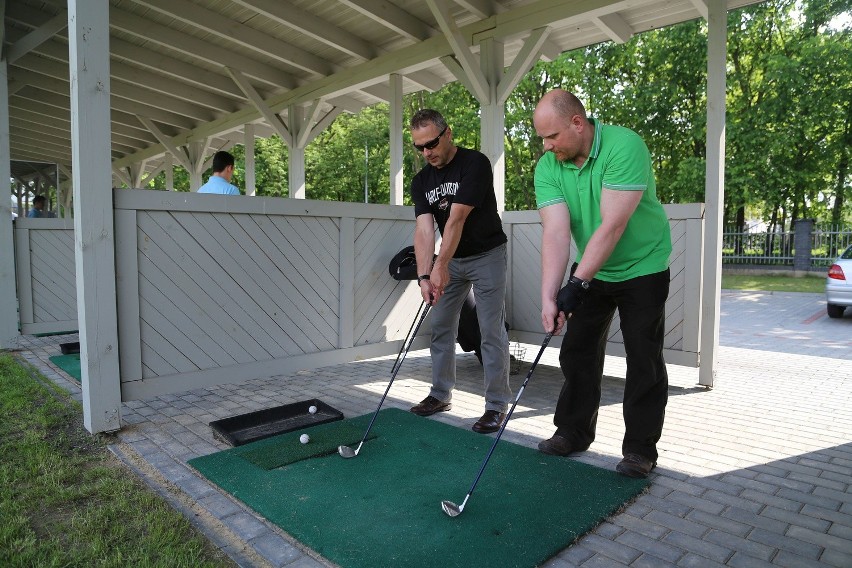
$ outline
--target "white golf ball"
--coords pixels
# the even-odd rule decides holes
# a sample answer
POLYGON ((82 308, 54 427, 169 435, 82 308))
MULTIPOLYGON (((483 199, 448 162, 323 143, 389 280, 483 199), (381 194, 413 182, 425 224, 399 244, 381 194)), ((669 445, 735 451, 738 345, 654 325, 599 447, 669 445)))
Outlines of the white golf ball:
POLYGON ((309 413, 311 414, 315 414, 317 411, 317 407, 312 405, 312 406, 309 407, 309 413))
POLYGON ((310 439, 309 435, 305 434, 302 434, 299 439, 302 444, 307 444, 310 440, 310 439))

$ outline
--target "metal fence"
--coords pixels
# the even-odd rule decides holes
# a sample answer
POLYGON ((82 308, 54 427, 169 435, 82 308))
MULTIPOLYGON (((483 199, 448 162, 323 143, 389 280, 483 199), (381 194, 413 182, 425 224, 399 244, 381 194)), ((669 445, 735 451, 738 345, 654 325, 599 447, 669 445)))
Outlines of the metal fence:
POLYGON ((824 223, 815 223, 810 220, 803 220, 794 224, 793 230, 770 232, 741 231, 736 227, 726 227, 723 233, 722 262, 726 265, 750 265, 808 270, 828 267, 836 257, 852 244, 852 226, 824 223))

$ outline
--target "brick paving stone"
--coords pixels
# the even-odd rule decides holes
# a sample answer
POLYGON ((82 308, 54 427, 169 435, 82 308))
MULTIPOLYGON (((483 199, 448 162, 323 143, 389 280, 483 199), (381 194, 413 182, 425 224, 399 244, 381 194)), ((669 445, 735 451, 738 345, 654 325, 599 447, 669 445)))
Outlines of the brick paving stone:
POLYGON ((731 535, 730 533, 713 529, 704 537, 708 541, 736 551, 735 556, 741 553, 758 560, 769 562, 777 551, 775 548, 737 536, 731 535))
POLYGON ((246 541, 249 541, 261 535, 268 534, 271 530, 266 523, 249 513, 241 510, 224 519, 227 523, 230 529, 234 531, 236 535, 246 541))
POLYGON ((688 553, 678 562, 677 566, 681 568, 719 568, 725 566, 724 564, 709 560, 709 559, 698 554, 688 553))
POLYGON ((660 559, 648 554, 643 554, 631 564, 631 568, 676 568, 676 564, 672 564, 665 562, 660 559))
POLYGON ((686 519, 704 526, 717 529, 731 535, 744 537, 751 531, 752 527, 744 523, 738 522, 725 517, 694 509, 685 516, 686 519))
POLYGON ((684 555, 683 550, 677 547, 671 546, 654 538, 650 538, 638 533, 630 531, 626 531, 615 538, 616 542, 622 544, 638 551, 642 551, 645 555, 649 555, 653 557, 668 562, 675 563, 684 555))
MULTIPOLYGON (((712 542, 695 537, 680 531, 672 531, 663 538, 663 542, 673 546, 677 546, 689 551, 692 554, 699 555, 711 561, 723 564, 732 556, 734 551, 727 546, 718 545, 712 542)), ((711 531, 706 531, 706 535, 711 531)))
POLYGON ((766 507, 760 512, 761 516, 781 521, 792 525, 796 525, 818 531, 825 532, 832 524, 828 521, 806 515, 801 512, 795 513, 773 507, 766 507))
POLYGON ((756 558, 738 550, 725 565, 736 568, 770 568, 775 565, 769 561, 756 558))
MULTIPOLYGON (((821 560, 817 560, 803 557, 793 552, 782 550, 776 556, 773 560, 773 565, 788 568, 825 568, 826 564, 821 560)), ((839 568, 848 568, 848 564, 847 566, 842 566, 839 568)))
POLYGON ((852 564, 852 550, 848 546, 843 550, 826 550, 819 560, 826 565, 841 568, 849 568, 852 564))
POLYGON ((749 534, 748 539, 749 540, 777 548, 780 551, 788 551, 809 559, 817 559, 820 555, 823 547, 792 538, 787 535, 774 532, 770 532, 762 529, 755 529, 749 534))
MULTIPOLYGON (((722 320, 715 387, 710 391, 697 384, 697 370, 669 365, 670 394, 658 465, 650 491, 546 563, 547 568, 674 566, 823 566, 852 567, 852 388, 852 351, 826 348, 823 328, 840 323, 810 316, 824 310, 824 298, 817 294, 780 295, 724 292, 722 299, 722 320), (780 332, 790 325, 806 340, 790 341, 780 332), (791 303, 803 317, 796 321, 782 316, 791 303)), ((222 550, 241 560, 240 547, 251 546, 273 566, 324 568, 329 564, 287 542, 278 529, 219 491, 186 465, 187 460, 231 447, 214 437, 209 421, 317 397, 350 417, 372 413, 387 384, 394 356, 172 394, 123 403, 120 438, 185 494, 244 540, 222 550)), ((563 381, 555 349, 547 349, 504 435, 505 442, 530 446, 553 434, 553 407, 563 381)), ((618 461, 624 428, 621 403, 626 367, 622 358, 607 356, 596 439, 589 451, 567 458, 611 470, 618 461)), ((453 410, 436 418, 443 423, 468 429, 483 409, 481 368, 472 354, 458 354, 458 378, 453 410)), ((428 394, 430 369, 428 349, 409 353, 384 406, 407 409, 428 394)), ((58 351, 57 337, 26 338, 20 353, 56 384, 81 401, 81 387, 46 360, 58 351)), ((526 362, 533 358, 539 347, 528 345, 526 362)), ((524 374, 510 377, 516 389, 524 374)), ((77 341, 76 333, 61 341, 77 341)))
POLYGON ((282 536, 272 533, 266 533, 250 541, 250 545, 260 554, 275 567, 291 565, 303 556, 302 552, 289 543, 282 536))

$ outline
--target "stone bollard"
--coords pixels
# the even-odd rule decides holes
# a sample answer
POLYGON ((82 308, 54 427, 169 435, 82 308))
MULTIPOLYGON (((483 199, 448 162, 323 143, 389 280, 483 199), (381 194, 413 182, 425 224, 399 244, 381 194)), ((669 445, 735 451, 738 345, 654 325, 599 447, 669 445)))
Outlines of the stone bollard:
POLYGON ((797 277, 807 276, 810 271, 811 265, 811 252, 813 240, 812 235, 815 219, 800 219, 794 222, 793 263, 794 276, 797 277))

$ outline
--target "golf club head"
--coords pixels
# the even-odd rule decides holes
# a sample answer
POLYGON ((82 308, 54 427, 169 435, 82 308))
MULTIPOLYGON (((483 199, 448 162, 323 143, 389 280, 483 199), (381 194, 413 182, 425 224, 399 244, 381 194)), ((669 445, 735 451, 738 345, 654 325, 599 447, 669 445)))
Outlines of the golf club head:
POLYGON ((342 445, 338 447, 338 452, 340 456, 347 459, 352 458, 357 456, 358 452, 354 450, 347 446, 342 445))
POLYGON ((456 517, 462 512, 463 508, 449 501, 445 500, 440 504, 444 513, 451 517, 456 517))

